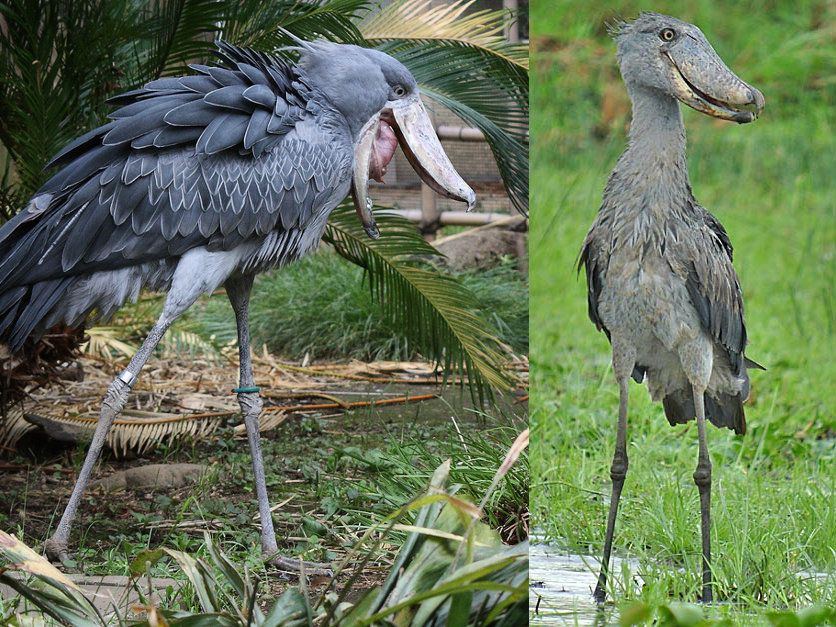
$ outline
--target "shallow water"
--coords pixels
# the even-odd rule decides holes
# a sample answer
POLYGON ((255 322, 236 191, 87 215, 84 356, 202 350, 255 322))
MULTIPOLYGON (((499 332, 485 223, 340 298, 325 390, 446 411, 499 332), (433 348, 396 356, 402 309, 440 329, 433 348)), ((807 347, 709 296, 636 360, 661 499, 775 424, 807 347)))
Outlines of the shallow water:
MULTIPOLYGON (((529 591, 530 625, 570 625, 603 627, 618 624, 618 615, 610 605, 600 611, 592 597, 600 562, 598 558, 571 554, 556 547, 536 542, 536 536, 529 552, 530 560, 529 566, 530 586, 529 591)), ((612 558, 611 572, 620 572, 623 560, 612 558)))
MULTIPOLYGON (((619 625, 619 615, 612 603, 608 603, 603 609, 599 609, 592 596, 597 580, 600 558, 573 554, 556 546, 543 543, 543 538, 534 533, 529 551, 529 575, 530 579, 529 596, 529 624, 533 626, 548 626, 561 625, 607 627, 619 625)), ((644 582, 638 574, 638 561, 613 557, 610 570, 623 583, 624 577, 621 569, 629 570, 630 574, 626 577, 635 587, 634 593, 638 593, 644 582)), ((833 574, 800 570, 796 575, 802 579, 811 579, 823 585, 835 578, 833 574)), ((736 607, 741 617, 745 616, 755 620, 757 613, 746 614, 746 607, 736 607)))

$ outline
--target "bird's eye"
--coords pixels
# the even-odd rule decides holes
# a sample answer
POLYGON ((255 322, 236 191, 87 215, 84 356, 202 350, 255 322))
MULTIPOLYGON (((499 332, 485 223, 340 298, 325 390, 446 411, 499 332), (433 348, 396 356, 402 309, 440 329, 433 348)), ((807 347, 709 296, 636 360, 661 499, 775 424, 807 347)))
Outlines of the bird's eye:
POLYGON ((406 91, 404 87, 400 85, 397 85, 393 87, 393 91, 396 97, 403 97, 406 93, 406 91))
POLYGON ((670 28, 664 28, 659 34, 660 39, 666 42, 670 42, 674 39, 676 34, 674 30, 670 28))

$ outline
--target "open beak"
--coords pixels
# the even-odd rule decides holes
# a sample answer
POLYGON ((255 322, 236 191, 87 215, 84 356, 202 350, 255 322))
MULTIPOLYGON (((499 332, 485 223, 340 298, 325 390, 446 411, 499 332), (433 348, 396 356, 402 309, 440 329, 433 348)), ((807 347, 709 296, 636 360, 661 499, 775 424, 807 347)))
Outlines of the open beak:
POLYGON ((740 79, 727 67, 709 44, 690 35, 686 35, 663 52, 670 64, 670 76, 676 98, 694 109, 714 117, 739 123, 748 123, 754 121, 762 111, 765 101, 761 92, 740 79))
POLYGON ((355 157, 352 193, 356 210, 369 237, 377 240, 379 232, 371 211, 373 203, 368 196, 368 182, 370 178, 379 180, 394 153, 395 139, 416 172, 427 185, 441 195, 467 203, 468 212, 475 206, 476 195, 456 171, 443 149, 418 93, 408 98, 390 102, 362 128, 355 148, 355 157))

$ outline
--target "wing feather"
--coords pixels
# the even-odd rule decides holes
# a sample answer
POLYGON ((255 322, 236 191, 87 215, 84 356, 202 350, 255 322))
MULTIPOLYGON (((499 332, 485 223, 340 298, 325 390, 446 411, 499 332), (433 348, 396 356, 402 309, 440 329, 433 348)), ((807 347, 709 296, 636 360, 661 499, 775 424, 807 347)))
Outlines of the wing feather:
POLYGON ((733 369, 737 372, 742 372, 744 367, 744 352, 747 342, 747 335, 744 320, 742 291, 732 263, 733 251, 727 233, 718 220, 704 209, 695 204, 694 212, 702 218, 703 226, 694 230, 695 237, 686 253, 690 262, 683 264, 686 269, 686 288, 703 327, 727 352, 733 369))
POLYGON ((337 132, 339 120, 317 127, 314 116, 325 110, 321 95, 303 81, 303 70, 275 57, 220 44, 228 68, 194 66, 199 75, 161 78, 111 101, 119 106, 108 123, 81 136, 58 153, 51 163, 62 167, 34 196, 31 206, 38 209, 0 228, 0 239, 10 252, 0 259, 0 292, 61 276, 127 266, 176 255, 196 246, 227 247, 275 231, 304 228, 314 215, 337 204, 336 189, 343 190, 350 177, 352 154, 350 138, 337 132), (299 124, 308 125, 304 133, 295 132, 299 124))
POLYGON ((217 107, 230 109, 250 114, 254 108, 253 103, 243 97, 246 87, 239 84, 220 88, 209 93, 203 98, 203 102, 217 107))
POLYGON ((212 155, 242 144, 249 123, 251 118, 247 116, 237 115, 229 115, 225 123, 215 130, 206 143, 205 150, 206 154, 212 155))

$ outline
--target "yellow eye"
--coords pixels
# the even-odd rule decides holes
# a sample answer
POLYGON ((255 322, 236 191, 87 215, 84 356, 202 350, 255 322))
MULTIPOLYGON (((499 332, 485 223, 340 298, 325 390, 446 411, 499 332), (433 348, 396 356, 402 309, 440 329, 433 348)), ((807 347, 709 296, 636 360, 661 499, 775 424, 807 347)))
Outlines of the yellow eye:
POLYGON ((673 40, 676 34, 674 30, 669 28, 664 28, 659 34, 660 38, 664 41, 668 42, 673 40))

